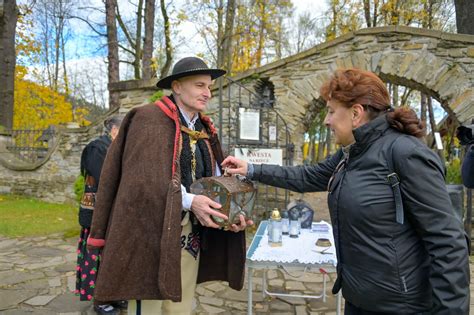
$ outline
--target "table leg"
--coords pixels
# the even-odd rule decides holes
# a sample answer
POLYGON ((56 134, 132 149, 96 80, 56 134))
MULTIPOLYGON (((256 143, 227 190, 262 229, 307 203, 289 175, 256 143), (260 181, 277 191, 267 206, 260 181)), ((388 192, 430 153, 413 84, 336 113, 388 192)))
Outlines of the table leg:
POLYGON ((262 296, 264 300, 266 296, 267 283, 266 279, 266 275, 267 269, 263 269, 262 282, 262 296))
POLYGON ((336 306, 336 315, 341 315, 341 311, 342 295, 342 290, 340 290, 337 295, 336 306))
POLYGON ((327 277, 326 273, 323 273, 323 298, 322 296, 323 303, 326 303, 326 289, 327 289, 326 285, 327 277))
POLYGON ((248 267, 247 269, 248 281, 248 309, 247 313, 248 315, 252 315, 252 311, 253 307, 252 298, 253 293, 252 290, 252 282, 253 272, 252 268, 248 267))

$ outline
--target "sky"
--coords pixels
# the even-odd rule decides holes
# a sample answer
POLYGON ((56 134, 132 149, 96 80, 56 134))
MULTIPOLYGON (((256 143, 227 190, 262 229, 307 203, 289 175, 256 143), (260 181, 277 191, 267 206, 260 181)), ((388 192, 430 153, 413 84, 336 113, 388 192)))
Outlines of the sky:
MULTIPOLYGON (((66 48, 67 64, 69 75, 73 75, 78 85, 85 84, 92 80, 95 86, 101 86, 100 91, 104 90, 103 85, 105 84, 104 75, 106 75, 106 49, 97 45, 97 41, 102 40, 97 38, 91 37, 91 30, 84 22, 77 19, 70 20, 72 32, 69 37, 66 48), (87 77, 79 75, 86 69, 87 77)), ((190 22, 179 24, 179 35, 184 37, 183 44, 175 48, 174 57, 174 61, 186 56, 195 55, 202 52, 206 52, 206 48, 204 40, 197 34, 196 27, 190 22)), ((310 9, 312 16, 319 16, 327 9, 326 0, 292 0, 295 9, 294 18, 310 9)), ((124 19, 133 15, 136 8, 129 2, 137 2, 128 0, 118 0, 119 6, 124 19)), ((133 75, 131 67, 121 63, 120 68, 120 75, 122 80, 132 79, 133 75)), ((79 6, 90 6, 103 8, 103 4, 102 0, 78 0, 79 6)), ((87 16, 91 21, 98 21, 103 20, 103 12, 88 11, 87 16)), ((174 0, 172 2, 174 7, 179 7, 187 0, 174 0)), ((154 15, 161 15, 160 11, 156 10, 154 15)), ((26 0, 18 0, 21 2, 26 0)))
MULTIPOLYGON (((67 43, 67 55, 72 56, 78 59, 88 58, 107 55, 105 49, 98 50, 97 45, 91 45, 90 42, 95 40, 90 37, 91 32, 84 22, 77 20, 71 20, 72 27, 74 34, 67 43)), ((185 38, 183 45, 176 47, 175 56, 177 60, 182 56, 195 54, 196 50, 201 51, 205 51, 205 42, 197 33, 195 26, 190 22, 179 24, 179 34, 185 38)), ((295 9, 294 18, 309 10, 312 16, 321 16, 327 7, 326 0, 292 0, 295 9)), ((119 6, 121 10, 121 14, 126 18, 127 14, 132 15, 135 8, 129 3, 136 1, 122 0, 118 0, 119 6)), ((103 7, 102 0, 79 0, 81 4, 86 5, 90 3, 97 7, 103 7)), ((92 20, 100 20, 99 12, 92 12, 87 17, 92 20)), ((174 0, 173 5, 178 8, 186 0, 174 0)), ((155 15, 161 14, 159 10, 155 10, 155 15)))

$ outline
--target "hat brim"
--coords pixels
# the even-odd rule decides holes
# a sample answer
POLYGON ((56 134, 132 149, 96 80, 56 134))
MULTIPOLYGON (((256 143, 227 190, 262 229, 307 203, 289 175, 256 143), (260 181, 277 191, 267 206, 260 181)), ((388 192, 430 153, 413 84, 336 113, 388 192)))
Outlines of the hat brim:
POLYGON ((158 81, 156 85, 158 88, 167 89, 171 89, 171 83, 175 80, 185 77, 195 75, 204 74, 208 74, 210 75, 212 80, 214 80, 220 77, 226 73, 226 71, 221 69, 193 69, 195 70, 191 70, 171 75, 164 78, 158 81))

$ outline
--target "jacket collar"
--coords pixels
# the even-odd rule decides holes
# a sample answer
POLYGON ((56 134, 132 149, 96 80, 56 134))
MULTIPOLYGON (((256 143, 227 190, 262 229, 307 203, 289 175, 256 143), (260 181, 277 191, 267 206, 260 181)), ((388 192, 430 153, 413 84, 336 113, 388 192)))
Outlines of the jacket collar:
POLYGON ((361 126, 353 130, 353 134, 355 139, 355 143, 350 147, 350 156, 352 157, 356 156, 362 152, 372 143, 381 137, 390 127, 386 119, 386 115, 384 114, 361 126))

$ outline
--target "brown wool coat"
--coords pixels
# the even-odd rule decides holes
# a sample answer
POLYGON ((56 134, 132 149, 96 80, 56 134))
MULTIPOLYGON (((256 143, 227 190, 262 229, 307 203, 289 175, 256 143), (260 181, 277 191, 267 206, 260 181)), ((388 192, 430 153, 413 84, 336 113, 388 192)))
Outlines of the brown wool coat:
MULTIPOLYGON (((154 103, 131 110, 124 119, 119 134, 110 147, 103 167, 91 229, 91 237, 97 239, 105 239, 105 243, 94 295, 97 300, 104 301, 150 299, 181 301, 180 263, 181 253, 180 239, 182 202, 179 163, 175 163, 176 171, 172 179, 173 156, 176 130, 174 122, 154 103)), ((198 278, 198 283, 213 280, 228 281, 230 286, 234 289, 240 290, 243 285, 245 256, 245 232, 236 233, 206 228, 202 236, 202 246, 198 278)), ((212 149, 218 163, 222 162, 222 152, 216 134, 210 140, 212 149)), ((177 159, 179 161, 179 147, 177 159)))

